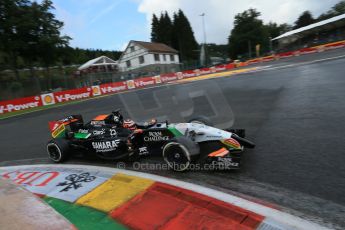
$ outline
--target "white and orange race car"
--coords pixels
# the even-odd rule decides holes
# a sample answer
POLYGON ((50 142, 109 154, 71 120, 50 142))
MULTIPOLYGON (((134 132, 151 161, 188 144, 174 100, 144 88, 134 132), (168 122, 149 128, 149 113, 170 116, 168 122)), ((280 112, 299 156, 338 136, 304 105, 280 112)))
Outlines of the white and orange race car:
POLYGON ((96 154, 100 158, 113 160, 124 159, 139 159, 146 156, 160 155, 171 169, 178 171, 184 171, 196 165, 200 167, 207 164, 208 168, 236 169, 240 168, 241 156, 245 147, 250 148, 254 148, 255 144, 244 138, 244 130, 222 130, 208 125, 207 119, 202 117, 193 119, 186 123, 180 123, 158 122, 154 119, 149 122, 139 123, 128 119, 124 119, 119 110, 106 115, 100 115, 85 124, 84 123, 81 115, 71 115, 64 119, 50 122, 49 125, 53 139, 48 142, 47 147, 47 151, 50 159, 56 163, 64 161, 71 155, 77 152, 96 154))

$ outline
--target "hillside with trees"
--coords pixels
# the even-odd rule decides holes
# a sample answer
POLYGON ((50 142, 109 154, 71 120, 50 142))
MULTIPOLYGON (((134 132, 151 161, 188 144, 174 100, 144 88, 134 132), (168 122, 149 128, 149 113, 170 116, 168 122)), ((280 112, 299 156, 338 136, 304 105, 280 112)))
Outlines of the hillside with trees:
POLYGON ((231 59, 255 57, 256 45, 260 45, 260 54, 269 54, 270 50, 270 39, 278 36, 288 31, 310 25, 310 24, 336 16, 345 13, 345 0, 343 0, 336 4, 328 11, 315 18, 310 11, 303 11, 296 20, 293 25, 285 24, 278 24, 274 22, 270 22, 266 24, 260 19, 261 13, 254 9, 249 9, 236 15, 235 18, 233 27, 228 38, 228 53, 231 59))
POLYGON ((70 37, 62 35, 60 31, 63 27, 64 23, 56 19, 55 15, 52 13, 53 7, 52 1, 48 0, 43 0, 40 4, 35 1, 23 0, 1 0, 0 3, 0 70, 10 69, 14 71, 17 79, 18 77, 18 70, 24 68, 28 68, 33 71, 34 67, 42 67, 46 68, 58 65, 65 65, 80 64, 101 55, 105 55, 116 60, 122 52, 73 48, 69 46, 70 37))
MULTIPOLYGON (((0 0, 0 70, 13 70, 17 79, 18 77, 18 71, 25 68, 31 70, 33 75, 36 67, 42 67, 48 69, 53 66, 62 66, 80 64, 102 55, 105 55, 117 61, 122 52, 117 51, 112 51, 74 48, 69 46, 70 37, 60 34, 64 24, 62 21, 57 20, 53 12, 54 8, 51 0, 44 0, 40 2, 27 0, 0 0)), ((336 4, 329 10, 318 16, 314 16, 308 11, 302 12, 293 25, 283 24, 278 24, 274 22, 270 22, 266 24, 260 19, 261 13, 254 9, 249 9, 236 15, 233 28, 229 36, 227 45, 208 44, 209 50, 209 54, 224 57, 224 54, 234 59, 240 55, 242 57, 249 57, 249 49, 254 57, 256 44, 260 44, 261 54, 269 52, 270 47, 269 40, 292 29, 298 28, 345 13, 345 0, 336 4)), ((188 19, 181 9, 170 17, 166 11, 158 15, 153 14, 151 26, 151 41, 156 42, 161 42, 171 46, 179 51, 180 57, 183 62, 188 62, 198 60, 200 47, 196 41, 192 27, 188 19)))

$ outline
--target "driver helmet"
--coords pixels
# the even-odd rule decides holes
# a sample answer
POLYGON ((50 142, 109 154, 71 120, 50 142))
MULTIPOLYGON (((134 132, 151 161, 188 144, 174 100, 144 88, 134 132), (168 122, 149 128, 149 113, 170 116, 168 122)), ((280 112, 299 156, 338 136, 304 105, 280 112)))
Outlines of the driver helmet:
POLYGON ((113 116, 113 120, 115 123, 119 123, 120 121, 120 117, 116 115, 113 116))
POLYGON ((130 130, 134 130, 136 129, 136 125, 134 121, 130 119, 126 119, 125 121, 124 119, 123 126, 123 127, 128 129, 130 130))

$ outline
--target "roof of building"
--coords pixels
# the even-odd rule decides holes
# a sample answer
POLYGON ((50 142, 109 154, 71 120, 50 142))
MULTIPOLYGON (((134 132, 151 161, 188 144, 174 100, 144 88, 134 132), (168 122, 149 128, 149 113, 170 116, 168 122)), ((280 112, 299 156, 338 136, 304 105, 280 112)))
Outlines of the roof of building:
POLYGON ((290 31, 287 32, 277 37, 272 39, 272 40, 276 40, 289 37, 296 36, 301 33, 309 31, 313 31, 313 29, 316 29, 320 27, 329 25, 329 24, 337 22, 337 21, 345 19, 345 14, 342 14, 319 22, 311 24, 307 26, 303 27, 290 31))
POLYGON ((81 70, 86 69, 92 66, 97 66, 112 65, 116 65, 117 63, 118 62, 110 58, 105 56, 101 56, 94 59, 90 60, 79 67, 78 70, 81 70))
POLYGON ((131 41, 130 43, 132 42, 137 44, 145 49, 146 49, 150 52, 167 53, 178 53, 178 51, 167 45, 162 43, 145 42, 143 41, 131 41))

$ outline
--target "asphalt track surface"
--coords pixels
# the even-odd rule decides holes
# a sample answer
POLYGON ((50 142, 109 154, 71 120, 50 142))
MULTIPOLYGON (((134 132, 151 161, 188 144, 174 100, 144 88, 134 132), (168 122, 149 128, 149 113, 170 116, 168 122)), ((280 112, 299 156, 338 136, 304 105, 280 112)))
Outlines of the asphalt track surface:
MULTIPOLYGON (((221 78, 198 81, 184 84, 203 89, 216 82, 232 111, 233 127, 245 128, 248 136, 258 147, 245 153, 243 168, 236 172, 221 171, 176 173, 169 171, 154 171, 153 173, 177 178, 246 195, 297 210, 306 215, 315 216, 327 222, 332 222, 345 228, 343 217, 345 213, 345 118, 345 48, 321 53, 283 59, 278 61, 252 65, 258 67, 257 71, 221 78)), ((32 162, 49 163, 46 159, 45 145, 49 137, 47 122, 71 114, 82 113, 86 120, 100 113, 106 113, 117 107, 127 110, 118 94, 110 96, 14 117, 0 121, 0 165, 23 164, 32 162)), ((151 94, 154 89, 146 89, 133 93, 139 94, 143 104, 154 107, 151 94)), ((112 166, 116 163, 76 159, 71 159, 72 163, 97 164, 112 166)), ((208 108, 199 101, 195 101, 194 113, 208 115, 208 108)), ((181 85, 170 85, 169 89, 181 88, 181 85)))

